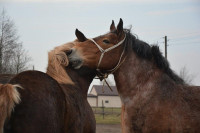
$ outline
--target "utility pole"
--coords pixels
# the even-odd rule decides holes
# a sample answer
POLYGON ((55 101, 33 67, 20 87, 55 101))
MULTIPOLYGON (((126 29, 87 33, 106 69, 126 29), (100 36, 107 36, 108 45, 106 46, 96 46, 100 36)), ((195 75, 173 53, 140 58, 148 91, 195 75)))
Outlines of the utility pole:
POLYGON ((165 57, 167 60, 167 36, 163 37, 165 38, 165 57))

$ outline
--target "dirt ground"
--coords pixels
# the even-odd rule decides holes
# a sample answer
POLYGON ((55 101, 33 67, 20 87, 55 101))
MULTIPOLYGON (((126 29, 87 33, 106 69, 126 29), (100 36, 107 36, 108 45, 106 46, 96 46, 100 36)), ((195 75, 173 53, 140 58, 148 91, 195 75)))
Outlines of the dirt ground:
POLYGON ((95 133, 121 133, 121 128, 120 124, 97 124, 96 126, 96 130, 97 132, 95 133))

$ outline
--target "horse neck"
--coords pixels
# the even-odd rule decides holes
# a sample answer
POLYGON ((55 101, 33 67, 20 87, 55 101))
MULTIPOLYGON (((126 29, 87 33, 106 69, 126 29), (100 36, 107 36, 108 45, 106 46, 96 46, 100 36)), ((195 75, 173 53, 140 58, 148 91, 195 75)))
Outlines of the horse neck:
POLYGON ((132 98, 139 93, 141 93, 148 94, 145 92, 149 91, 149 88, 154 88, 152 87, 156 84, 155 83, 161 74, 161 71, 155 67, 153 63, 147 60, 139 58, 134 52, 130 52, 127 56, 126 60, 114 74, 114 76, 119 94, 122 100, 122 102, 126 102, 127 98, 132 98))
POLYGON ((74 83, 74 84, 78 90, 83 95, 85 99, 87 99, 87 95, 89 87, 92 81, 95 76, 96 75, 92 72, 85 74, 81 74, 81 71, 85 71, 83 70, 76 70, 68 68, 67 70, 66 68, 66 72, 67 72, 74 83))
POLYGON ((46 73, 54 79, 60 84, 72 84, 72 85, 74 84, 70 77, 69 76, 66 72, 64 67, 60 66, 59 65, 59 69, 56 70, 55 65, 51 63, 49 63, 47 69, 46 73))
POLYGON ((74 69, 68 68, 67 69, 61 65, 56 66, 53 61, 49 61, 47 68, 47 69, 46 73, 54 79, 61 85, 63 89, 68 89, 68 87, 69 85, 76 86, 74 89, 79 89, 77 90, 73 90, 76 91, 81 92, 82 95, 87 98, 87 94, 89 86, 93 79, 95 75, 92 71, 90 74, 88 74, 80 75, 81 71, 85 71, 83 70, 77 70, 75 71, 74 69))

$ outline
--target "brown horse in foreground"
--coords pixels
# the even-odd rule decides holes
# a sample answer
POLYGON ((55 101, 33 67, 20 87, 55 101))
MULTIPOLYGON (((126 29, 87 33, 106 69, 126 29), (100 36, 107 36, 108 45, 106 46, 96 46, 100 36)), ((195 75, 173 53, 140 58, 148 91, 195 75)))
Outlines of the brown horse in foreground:
POLYGON ((95 119, 91 108, 87 100, 87 93, 89 86, 93 79, 95 75, 93 69, 83 68, 77 71, 76 71, 68 66, 68 60, 66 54, 66 50, 74 44, 66 44, 56 48, 49 53, 49 58, 47 70, 47 74, 37 71, 29 71, 23 72, 17 75, 7 84, 0 86, 0 125, 0 132, 3 132, 2 126, 4 125, 4 133, 95 133, 96 124, 95 123, 95 119), (11 114, 11 112, 14 107, 14 110, 11 114))
POLYGON ((200 87, 190 86, 188 85, 170 69, 169 64, 166 59, 162 55, 158 47, 159 46, 152 46, 138 39, 133 35, 132 35, 128 29, 123 29, 123 22, 121 19, 116 29, 113 21, 110 27, 110 32, 104 35, 91 39, 87 39, 80 31, 76 30, 77 38, 84 40, 73 47, 69 56, 69 60, 79 62, 74 65, 75 68, 79 68, 82 66, 87 66, 92 68, 96 68, 102 80, 107 74, 113 73, 114 77, 120 97, 121 97, 122 105, 121 124, 123 133, 196 133, 200 132, 200 87))

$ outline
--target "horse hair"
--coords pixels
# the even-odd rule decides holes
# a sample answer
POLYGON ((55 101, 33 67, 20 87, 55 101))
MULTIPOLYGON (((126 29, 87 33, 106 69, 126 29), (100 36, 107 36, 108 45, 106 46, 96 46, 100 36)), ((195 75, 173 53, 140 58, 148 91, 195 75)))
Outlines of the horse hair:
POLYGON ((149 61, 153 60, 157 67, 162 70, 174 81, 179 84, 185 84, 184 80, 177 75, 173 70, 171 70, 169 63, 163 56, 158 46, 156 45, 150 45, 145 42, 138 39, 130 32, 130 29, 124 29, 124 31, 126 35, 125 44, 129 45, 131 46, 133 51, 138 55, 138 57, 149 60, 149 61))

